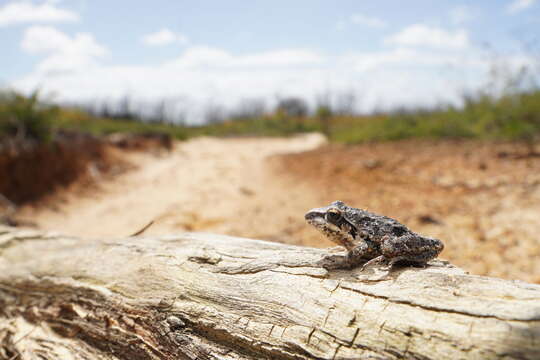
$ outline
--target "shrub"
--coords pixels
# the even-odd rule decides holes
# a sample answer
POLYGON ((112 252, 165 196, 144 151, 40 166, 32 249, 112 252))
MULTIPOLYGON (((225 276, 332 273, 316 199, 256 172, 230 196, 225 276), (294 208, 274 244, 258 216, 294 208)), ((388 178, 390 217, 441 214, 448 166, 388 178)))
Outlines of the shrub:
POLYGON ((52 121, 57 116, 59 111, 58 107, 44 104, 39 102, 38 97, 38 92, 36 91, 29 98, 14 92, 5 92, 0 94, 0 137, 10 137, 18 139, 28 139, 35 140, 39 142, 48 142, 52 136, 52 121))

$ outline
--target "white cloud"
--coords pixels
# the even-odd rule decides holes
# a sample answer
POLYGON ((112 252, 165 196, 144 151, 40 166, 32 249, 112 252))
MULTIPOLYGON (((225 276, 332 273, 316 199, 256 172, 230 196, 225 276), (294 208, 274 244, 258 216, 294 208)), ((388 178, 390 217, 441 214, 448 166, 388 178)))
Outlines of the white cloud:
POLYGON ((462 49, 469 46, 469 41, 467 32, 463 29, 458 29, 454 31, 451 31, 435 27, 431 27, 421 24, 414 24, 407 27, 401 31, 384 39, 385 43, 390 44, 408 46, 422 46, 438 48, 455 49, 462 49))
POLYGON ((160 30, 153 33, 147 34, 142 37, 141 40, 144 44, 151 46, 161 46, 168 45, 174 43, 178 43, 183 45, 188 44, 189 40, 184 34, 175 33, 168 29, 164 28, 160 30))
MULTIPOLYGON (((93 66, 84 65, 84 71, 60 72, 44 72, 42 68, 63 68, 66 49, 81 41, 79 36, 69 36, 59 32, 41 32, 40 37, 25 44, 26 51, 49 55, 35 71, 11 83, 14 88, 28 93, 38 86, 45 92, 55 92, 59 101, 88 101, 118 99, 127 94, 137 101, 178 97, 183 97, 188 107, 188 121, 193 123, 201 120, 204 107, 211 101, 229 108, 247 98, 273 99, 277 95, 285 96, 294 95, 313 100, 317 94, 332 91, 353 90, 361 99, 360 110, 369 111, 378 106, 388 107, 437 104, 442 101, 459 102, 459 94, 466 88, 473 88, 483 83, 490 67, 482 52, 472 47, 460 50, 445 51, 440 49, 400 47, 377 52, 359 52, 335 55, 326 54, 307 49, 282 49, 246 54, 236 54, 224 49, 202 46, 187 47, 178 58, 160 64, 135 66, 121 65, 105 65, 94 62, 93 66)), ((515 69, 532 61, 528 57, 516 58, 506 61, 515 69)), ((90 53, 90 59, 98 58, 104 51, 98 44, 90 53)), ((89 57, 84 57, 79 63, 85 64, 89 57)), ((70 55, 73 62, 77 61, 77 55, 70 55)))
POLYGON ((96 64, 94 59, 104 56, 108 51, 96 42, 91 34, 85 33, 78 33, 71 37, 51 26, 36 26, 29 27, 25 32, 21 44, 21 48, 28 53, 45 55, 45 59, 40 62, 37 66, 37 72, 45 72, 72 71, 96 64))
POLYGON ((233 67, 240 68, 267 67, 281 67, 301 65, 317 64, 324 61, 323 56, 311 50, 299 49, 285 49, 238 56, 235 56, 223 50, 204 46, 196 46, 187 49, 182 56, 172 62, 173 65, 186 68, 203 67, 229 68, 233 67))
POLYGON ((204 46, 189 47, 179 58, 177 58, 170 63, 176 66, 189 68, 198 67, 225 66, 230 65, 234 59, 229 53, 221 49, 204 46))
POLYGON ((387 26, 387 23, 383 20, 379 18, 370 16, 360 13, 356 13, 351 15, 344 20, 339 20, 335 27, 339 30, 343 30, 349 24, 361 25, 372 28, 383 28, 387 26))
POLYGON ((460 25, 470 21, 474 19, 475 17, 473 10, 468 6, 466 5, 461 5, 456 7, 451 10, 449 15, 450 19, 453 24, 460 25))
POLYGON ((44 2, 40 4, 36 4, 26 1, 18 1, 9 3, 0 8, 0 27, 23 23, 40 23, 63 22, 73 22, 79 20, 79 16, 77 13, 57 7, 54 2, 44 2))
POLYGON ((513 14, 519 12, 520 12, 530 7, 535 4, 537 0, 514 0, 508 5, 507 10, 508 12, 513 14))
POLYGON ((298 65, 319 64, 324 62, 324 56, 311 50, 299 49, 285 49, 283 50, 271 51, 239 57, 238 65, 255 66, 291 66, 298 65))
MULTIPOLYGON (((453 71, 457 73, 461 72, 474 71, 477 75, 487 70, 491 64, 482 57, 482 53, 473 49, 468 49, 462 52, 452 52, 428 49, 418 49, 402 47, 395 49, 373 52, 362 52, 352 53, 339 57, 339 67, 352 70, 350 72, 369 74, 379 71, 388 71, 398 74, 402 73, 417 72, 437 78, 441 72, 453 71)), ((418 91, 417 84, 411 84, 411 91, 418 91)), ((428 94, 427 98, 431 98, 428 94)), ((520 68, 516 66, 515 69, 520 68)))
POLYGON ((405 48, 398 48, 390 51, 370 52, 350 54, 342 59, 342 60, 346 66, 357 71, 363 72, 364 71, 370 71, 379 68, 399 65, 406 66, 413 64, 426 64, 428 58, 420 55, 427 55, 424 53, 421 54, 416 50, 405 48))
POLYGON ((367 16, 363 14, 358 13, 350 16, 350 19, 351 23, 356 24, 363 25, 369 27, 378 28, 382 28, 386 26, 387 24, 386 22, 378 18, 374 17, 367 16))

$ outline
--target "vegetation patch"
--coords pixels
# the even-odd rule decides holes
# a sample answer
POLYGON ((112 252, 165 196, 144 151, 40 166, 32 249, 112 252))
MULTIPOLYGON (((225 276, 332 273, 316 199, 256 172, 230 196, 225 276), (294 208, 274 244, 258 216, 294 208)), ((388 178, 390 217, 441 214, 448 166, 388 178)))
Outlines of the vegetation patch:
POLYGON ((471 138, 496 140, 522 140, 530 143, 535 141, 540 133, 540 91, 519 92, 498 97, 485 95, 465 98, 463 107, 447 106, 434 109, 423 109, 403 110, 381 115, 335 119, 331 131, 331 139, 337 142, 354 143, 373 141, 389 141, 410 138, 471 138))

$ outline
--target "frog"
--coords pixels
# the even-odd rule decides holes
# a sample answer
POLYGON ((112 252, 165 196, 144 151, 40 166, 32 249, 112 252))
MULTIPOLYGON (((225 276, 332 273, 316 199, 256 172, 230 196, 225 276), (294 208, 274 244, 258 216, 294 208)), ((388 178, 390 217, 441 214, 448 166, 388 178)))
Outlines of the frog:
POLYGON ((305 215, 305 220, 326 236, 329 240, 346 249, 347 253, 343 256, 329 255, 322 259, 320 265, 328 269, 353 268, 362 265, 362 270, 374 264, 383 264, 390 268, 396 263, 416 265, 425 267, 430 260, 437 258, 444 248, 444 244, 441 240, 417 234, 395 219, 365 210, 348 206, 342 201, 334 201, 330 205, 309 210, 305 215))

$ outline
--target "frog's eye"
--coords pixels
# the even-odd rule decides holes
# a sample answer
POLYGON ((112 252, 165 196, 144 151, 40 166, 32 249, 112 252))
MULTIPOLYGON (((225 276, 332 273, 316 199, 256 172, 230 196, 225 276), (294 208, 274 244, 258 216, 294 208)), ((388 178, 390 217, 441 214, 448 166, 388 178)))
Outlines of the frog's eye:
POLYGON ((327 211, 325 215, 325 219, 329 222, 333 223, 337 223, 341 218, 341 213, 336 209, 331 209, 327 211))

